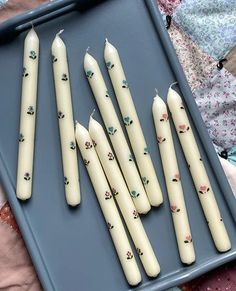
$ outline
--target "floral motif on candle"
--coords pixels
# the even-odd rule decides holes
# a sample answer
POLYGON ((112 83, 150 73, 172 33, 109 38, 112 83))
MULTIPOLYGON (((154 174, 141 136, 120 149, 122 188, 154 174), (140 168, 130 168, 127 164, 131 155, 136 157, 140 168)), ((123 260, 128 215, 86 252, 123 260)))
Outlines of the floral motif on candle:
POLYGON ((32 115, 34 115, 34 107, 33 106, 29 106, 27 112, 27 114, 32 115))
POLYGON ((175 213, 180 212, 180 209, 175 205, 171 205, 170 208, 172 213, 175 213))
POLYGON ((70 149, 75 150, 76 149, 76 145, 74 141, 71 141, 70 144, 70 149))
POLYGON ((34 61, 37 57, 36 52, 32 50, 31 52, 30 50, 29 58, 33 59, 34 61))
POLYGON ((108 99, 110 97, 109 92, 107 90, 105 95, 108 99))
POLYGON ((112 198, 112 196, 110 192, 108 191, 106 191, 105 194, 105 200, 108 200, 112 198))
POLYGON ((180 174, 178 173, 176 174, 175 174, 173 179, 171 180, 174 182, 179 182, 180 180, 180 174))
POLYGON ((91 143, 88 141, 86 142, 85 143, 85 149, 91 149, 93 147, 91 143))
POLYGON ((191 235, 187 235, 185 238, 184 243, 192 243, 192 239, 191 235))
POLYGON ((109 126, 107 130, 109 135, 113 135, 117 132, 117 128, 116 130, 112 125, 110 128, 109 126))
POLYGON ((149 183, 149 179, 148 181, 147 177, 142 177, 143 184, 146 185, 149 183))
POLYGON ((166 138, 159 136, 158 135, 157 140, 158 144, 160 144, 164 142, 165 140, 166 142, 166 138))
POLYGON ((204 185, 202 185, 201 187, 200 185, 199 192, 201 194, 205 194, 210 191, 210 188, 208 186, 204 185))
POLYGON ((58 117, 59 119, 63 119, 65 116, 60 110, 58 113, 58 117))
POLYGON ((88 166, 90 162, 89 160, 85 159, 83 159, 85 166, 88 166))
POLYGON ((147 147, 145 147, 144 150, 143 154, 146 155, 150 154, 149 153, 149 151, 147 147))
POLYGON ((136 198, 141 194, 134 190, 130 192, 131 197, 134 198, 136 198))
POLYGON ((67 81, 68 79, 68 78, 67 74, 63 73, 62 76, 61 80, 63 81, 67 81))
POLYGON ((25 139, 23 134, 21 132, 19 135, 19 142, 23 142, 25 139))
POLYGON ((24 180, 29 181, 31 179, 30 174, 31 173, 26 172, 24 175, 24 180))
POLYGON ((23 77, 27 77, 29 75, 26 68, 24 67, 23 66, 23 71, 22 75, 23 77))
POLYGON ((106 65, 109 71, 110 70, 114 67, 114 64, 112 62, 108 61, 107 63, 106 61, 106 65))
POLYGON ((128 82, 125 80, 123 80, 122 83, 122 88, 129 88, 128 82))
POLYGON ((114 156, 112 152, 109 152, 108 155, 107 155, 109 160, 114 160, 114 156))
POLYGON ((125 126, 128 126, 132 124, 133 122, 133 120, 129 117, 127 116, 123 118, 125 126))
POLYGON ((114 228, 114 227, 111 223, 107 222, 108 229, 110 230, 114 228))
POLYGON ((133 258, 133 256, 131 252, 132 251, 128 251, 126 255, 127 256, 127 260, 129 260, 133 258))
POLYGON ((135 219, 139 218, 139 214, 138 214, 137 210, 133 210, 133 215, 134 219, 135 219))
POLYGON ((138 255, 141 256, 143 255, 143 253, 140 248, 136 248, 138 255))
POLYGON ((115 196, 119 194, 119 193, 115 188, 111 188, 112 194, 115 196))
POLYGON ((163 113, 160 120, 161 122, 168 121, 169 118, 167 113, 163 113))
POLYGON ((56 61, 58 60, 53 54, 52 56, 52 63, 58 62, 56 61))
POLYGON ((94 73, 90 70, 86 72, 87 79, 88 78, 92 79, 91 78, 93 77, 94 73))
POLYGON ((93 140, 92 139, 93 146, 96 147, 97 145, 97 143, 93 140))
POLYGON ((67 177, 64 177, 64 184, 67 185, 69 184, 69 181, 67 177))
POLYGON ((129 161, 134 161, 134 157, 130 152, 129 157, 129 161))
POLYGON ((180 128, 179 133, 183 133, 187 132, 190 128, 190 127, 184 124, 180 125, 179 126, 179 130, 180 128))

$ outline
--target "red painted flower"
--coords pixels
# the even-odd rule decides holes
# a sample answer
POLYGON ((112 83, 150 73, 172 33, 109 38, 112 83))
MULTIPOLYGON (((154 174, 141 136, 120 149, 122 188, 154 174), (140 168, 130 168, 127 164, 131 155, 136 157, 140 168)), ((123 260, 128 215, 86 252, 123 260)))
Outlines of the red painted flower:
POLYGON ((180 209, 175 205, 171 205, 170 208, 172 213, 175 213, 180 212, 180 209))
POLYGON ((179 125, 179 130, 180 128, 179 133, 183 133, 187 132, 190 128, 190 127, 184 124, 180 124, 182 125, 179 125))
POLYGON ((119 193, 115 188, 111 188, 112 192, 114 196, 118 195, 119 193))
POLYGON ((110 192, 108 191, 106 191, 105 194, 105 199, 107 200, 112 198, 112 196, 110 192))
POLYGON ((209 187, 205 185, 201 185, 199 188, 199 191, 197 191, 201 194, 207 194, 205 193, 209 192, 210 188, 209 187))
POLYGON ((173 182, 177 182, 180 181, 180 174, 178 173, 176 174, 175 174, 173 179, 172 180, 173 182))
POLYGON ((185 238, 184 243, 192 243, 192 239, 191 235, 187 235, 185 238))
POLYGON ((168 114, 167 113, 163 113, 161 119, 160 120, 161 122, 169 120, 168 119, 168 114))
POLYGON ((166 138, 159 136, 157 138, 158 145, 159 144, 163 143, 166 139, 166 138))

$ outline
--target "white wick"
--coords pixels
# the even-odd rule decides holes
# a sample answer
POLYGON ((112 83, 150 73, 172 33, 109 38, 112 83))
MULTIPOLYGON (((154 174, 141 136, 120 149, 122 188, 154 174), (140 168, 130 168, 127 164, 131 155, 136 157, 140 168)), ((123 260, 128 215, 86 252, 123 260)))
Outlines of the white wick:
POLYGON ((171 90, 173 88, 171 87, 175 85, 178 84, 177 80, 176 82, 173 82, 170 86, 171 90))

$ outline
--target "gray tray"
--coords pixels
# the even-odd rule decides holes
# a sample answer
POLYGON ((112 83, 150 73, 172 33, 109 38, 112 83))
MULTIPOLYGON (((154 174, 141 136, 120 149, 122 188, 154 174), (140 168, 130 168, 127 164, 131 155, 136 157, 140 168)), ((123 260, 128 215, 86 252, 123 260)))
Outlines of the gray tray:
MULTIPOLYGON (((65 1, 59 0, 11 20, 0 26, 0 68, 1 103, 0 108, 0 161, 1 179, 41 282, 45 290, 70 291, 80 290, 87 291, 116 291, 129 289, 123 274, 86 171, 79 156, 79 166, 82 194, 82 204, 76 209, 69 208, 65 202, 58 127, 50 51, 50 47, 56 32, 64 28, 63 38, 67 46, 70 66, 74 111, 74 117, 87 126, 89 115, 96 106, 83 70, 83 59, 86 48, 90 46, 90 51, 99 62, 110 90, 111 86, 103 59, 104 40, 106 36, 118 48, 124 64, 135 102, 164 194, 165 204, 158 209, 154 209, 142 219, 161 266, 161 274, 156 280, 148 280, 141 267, 143 280, 137 290, 164 290, 169 287, 180 284, 235 258, 236 254, 236 238, 235 234, 236 204, 232 193, 214 150, 166 31, 156 5, 156 0, 112 0, 93 5, 95 1, 65 1), (177 80, 191 117, 191 122, 219 204, 232 244, 232 250, 221 255, 216 251, 211 238, 185 161, 175 133, 174 138, 178 157, 196 252, 196 263, 187 267, 180 264, 172 223, 152 118, 151 109, 155 86, 159 91, 161 96, 165 98, 169 84, 177 80), (34 22, 40 39, 40 66, 34 172, 33 181, 33 195, 30 201, 23 203, 15 199, 15 190, 21 86, 23 43, 26 33, 22 31, 29 27, 29 21, 36 18, 34 22), (82 6, 86 2, 89 7, 82 6)), ((112 99, 118 109, 113 93, 112 99)), ((95 117, 100 119, 98 110, 95 117)))

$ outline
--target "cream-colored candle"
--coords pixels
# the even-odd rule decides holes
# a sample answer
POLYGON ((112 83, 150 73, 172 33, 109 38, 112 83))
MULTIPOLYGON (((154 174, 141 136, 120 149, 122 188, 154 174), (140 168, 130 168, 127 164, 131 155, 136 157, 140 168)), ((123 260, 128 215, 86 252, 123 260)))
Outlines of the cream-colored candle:
POLYGON ((106 39, 104 54, 106 64, 113 86, 122 116, 137 163, 139 170, 141 174, 143 183, 145 187, 151 206, 159 206, 163 201, 162 193, 160 187, 155 171, 148 149, 142 129, 140 123, 126 78, 117 49, 111 44, 106 39))
POLYGON ((213 240, 218 251, 223 252, 227 251, 231 248, 231 244, 221 215, 218 207, 217 202, 206 171, 204 166, 204 162, 202 159, 190 125, 190 123, 187 115, 181 98, 177 92, 170 87, 168 93, 167 101, 175 126, 181 145, 193 179, 198 196, 210 230, 213 240))
POLYGON ((159 146, 160 152, 165 178, 168 194, 169 200, 177 242, 180 256, 182 262, 186 264, 192 264, 195 260, 195 253, 188 218, 184 197, 183 191, 180 178, 180 174, 177 162, 174 145, 172 137, 168 114, 166 105, 162 99, 157 95, 154 99, 152 110, 157 135, 157 139, 159 146))
POLYGON ((52 44, 52 57, 54 76, 57 106, 59 127, 60 132, 61 148, 63 166, 64 176, 65 191, 67 203, 72 206, 75 206, 79 204, 81 199, 80 194, 79 182, 78 167, 74 127, 73 114, 70 84, 68 63, 67 62, 67 52, 66 47, 59 35, 61 32, 57 34, 52 44))
POLYGON ((148 276, 152 277, 156 277, 160 271, 160 267, 157 260, 149 240, 136 210, 133 202, 129 194, 129 191, 127 187, 119 167, 102 126, 95 120, 90 116, 89 128, 89 132, 92 139, 94 143, 95 149, 97 153, 107 178, 112 190, 113 195, 116 200, 131 236, 141 261, 148 276))
POLYGON ((20 127, 19 139, 18 160, 16 194, 19 199, 23 200, 30 199, 32 192, 33 165, 34 153, 35 124, 36 114, 37 93, 38 75, 39 46, 39 40, 37 35, 33 27, 28 33, 25 39, 24 46, 23 74, 21 104, 20 127))
POLYGON ((150 205, 144 188, 130 150, 126 140, 114 107, 108 93, 104 80, 97 62, 91 55, 87 52, 84 59, 84 68, 90 85, 94 95, 107 130, 108 133, 113 146, 126 181, 131 195, 137 210, 140 213, 147 213, 150 209, 150 205))
POLYGON ((114 244, 125 275, 129 284, 134 286, 138 284, 141 280, 141 276, 134 256, 129 242, 124 228, 111 191, 97 155, 93 145, 93 142, 90 136, 88 130, 78 123, 76 125, 76 139, 83 159, 96 194, 99 203, 105 219, 106 223, 114 244))

